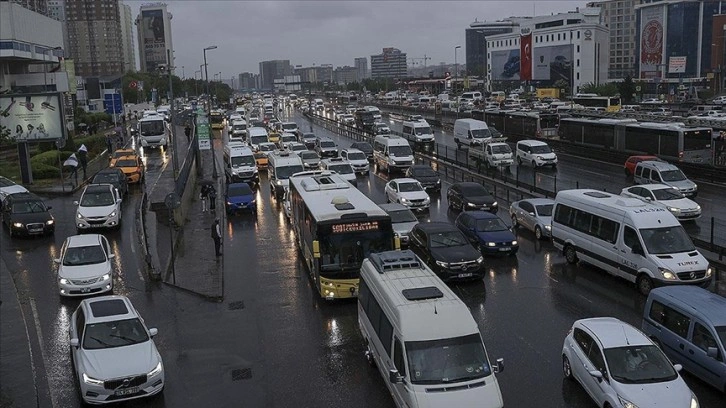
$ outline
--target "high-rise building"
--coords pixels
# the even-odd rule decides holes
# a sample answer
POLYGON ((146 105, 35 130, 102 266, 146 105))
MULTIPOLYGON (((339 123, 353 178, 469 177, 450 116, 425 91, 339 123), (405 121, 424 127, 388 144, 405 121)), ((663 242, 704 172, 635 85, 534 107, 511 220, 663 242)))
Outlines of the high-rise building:
POLYGON ((20 5, 25 8, 43 15, 48 16, 48 0, 9 0, 12 2, 20 5))
POLYGON ((118 0, 67 0, 65 8, 69 47, 69 56, 75 60, 75 74, 84 77, 105 77, 120 76, 124 70, 124 60, 122 48, 121 29, 118 0))
POLYGON ((136 67, 136 62, 135 49, 133 41, 133 19, 130 5, 120 3, 119 6, 121 29, 122 47, 124 62, 124 72, 135 71, 136 67))
POLYGON ((487 58, 487 36, 507 33, 511 33, 517 26, 516 22, 520 18, 512 18, 503 20, 490 22, 485 21, 483 22, 474 21, 465 31, 465 59, 467 71, 470 75, 481 76, 486 74, 487 58))
POLYGON ((371 78, 404 78, 408 76, 407 67, 407 58, 406 54, 395 48, 389 47, 383 49, 381 54, 371 56, 371 78))
POLYGON ((637 23, 636 19, 635 6, 640 3, 640 0, 605 0, 588 3, 587 7, 597 7, 601 9, 601 17, 602 21, 610 30, 609 71, 609 79, 621 79, 628 76, 637 77, 636 50, 637 34, 637 23))
POLYGON ((260 84, 262 89, 269 90, 274 89, 274 79, 284 79, 285 75, 292 75, 292 68, 289 60, 271 60, 269 61, 263 61, 259 63, 259 68, 260 84))
POLYGON ((47 16, 61 22, 62 24, 63 39, 64 49, 68 50, 70 46, 69 45, 68 34, 66 20, 66 14, 65 10, 66 0, 47 0, 47 16))
POLYGON ((238 89, 243 90, 251 90, 257 88, 257 74, 252 73, 248 72, 238 74, 238 89))
POLYGON ((345 85, 349 83, 359 82, 360 69, 357 67, 343 66, 345 67, 339 67, 334 70, 334 80, 337 85, 345 85))
POLYGON ((172 14, 167 11, 167 5, 163 3, 155 3, 141 6, 139 14, 136 19, 137 33, 141 72, 151 72, 156 71, 159 65, 169 64, 168 58, 169 54, 173 63, 173 48, 171 24, 172 14))
POLYGON ((361 81, 369 77, 368 62, 366 57, 359 57, 354 59, 354 66, 357 70, 357 81, 361 81))

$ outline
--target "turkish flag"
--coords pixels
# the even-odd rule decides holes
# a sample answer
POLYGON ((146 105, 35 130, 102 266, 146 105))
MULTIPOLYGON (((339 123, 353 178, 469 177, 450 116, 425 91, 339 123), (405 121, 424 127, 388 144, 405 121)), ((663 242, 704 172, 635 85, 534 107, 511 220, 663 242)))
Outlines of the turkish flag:
POLYGON ((532 80, 532 34, 522 35, 520 41, 520 80, 532 80))

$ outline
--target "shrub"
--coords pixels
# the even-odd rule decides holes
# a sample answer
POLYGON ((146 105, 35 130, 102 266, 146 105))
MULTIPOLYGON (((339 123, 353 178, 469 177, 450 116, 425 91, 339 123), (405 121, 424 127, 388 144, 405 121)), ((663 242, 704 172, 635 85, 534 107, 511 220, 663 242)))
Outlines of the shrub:
MULTIPOLYGON (((58 150, 53 150, 37 154, 31 158, 31 166, 34 168, 39 165, 53 166, 57 168, 58 166, 58 150)), ((61 158, 61 162, 66 160, 74 152, 62 151, 60 152, 61 158)))
POLYGON ((60 178, 60 171, 57 165, 55 166, 56 167, 40 163, 42 164, 32 164, 32 170, 33 176, 35 179, 60 178))

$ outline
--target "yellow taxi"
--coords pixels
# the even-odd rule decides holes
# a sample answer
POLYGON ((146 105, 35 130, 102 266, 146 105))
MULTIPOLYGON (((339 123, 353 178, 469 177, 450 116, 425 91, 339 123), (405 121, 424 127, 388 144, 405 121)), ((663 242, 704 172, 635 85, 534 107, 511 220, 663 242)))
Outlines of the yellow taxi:
POLYGON ((266 170, 268 165, 268 153, 259 151, 254 153, 256 164, 258 170, 266 170))
POLYGON ((144 167, 142 159, 135 154, 130 154, 132 155, 123 156, 117 159, 113 167, 120 168, 126 176, 128 184, 143 182, 144 176, 144 167))
POLYGON ((274 143, 278 143, 280 140, 280 133, 279 133, 275 131, 272 131, 268 133, 268 141, 274 143))
POLYGON ((111 156, 111 160, 109 165, 110 167, 114 167, 116 162, 119 158, 131 155, 135 155, 137 153, 132 149, 116 149, 111 156))

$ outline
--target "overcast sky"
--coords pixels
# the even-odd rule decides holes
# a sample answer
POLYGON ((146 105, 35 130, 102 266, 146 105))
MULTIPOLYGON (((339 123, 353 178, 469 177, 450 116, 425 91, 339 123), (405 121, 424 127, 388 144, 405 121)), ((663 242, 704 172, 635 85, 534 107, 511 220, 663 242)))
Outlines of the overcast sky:
MULTIPOLYGON (((406 53, 411 64, 413 58, 431 57, 427 65, 436 65, 442 62, 454 63, 454 47, 460 44, 462 48, 457 53, 457 62, 465 62, 465 28, 476 19, 480 21, 491 21, 513 16, 531 16, 570 11, 585 5, 586 1, 543 1, 539 0, 479 1, 349 1, 345 0, 311 1, 235 1, 180 0, 166 2, 173 17, 171 22, 177 72, 181 77, 183 65, 185 76, 192 77, 203 61, 202 48, 215 44, 219 49, 207 52, 210 78, 220 71, 225 81, 242 72, 258 73, 260 60, 289 59, 292 65, 310 66, 314 64, 352 65, 355 57, 367 57, 370 65, 370 55, 381 53, 382 47, 395 47, 406 53)), ((138 15, 140 5, 150 1, 125 1, 132 7, 133 16, 138 15)))

